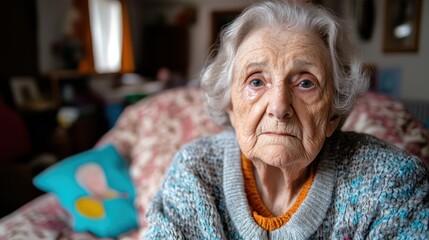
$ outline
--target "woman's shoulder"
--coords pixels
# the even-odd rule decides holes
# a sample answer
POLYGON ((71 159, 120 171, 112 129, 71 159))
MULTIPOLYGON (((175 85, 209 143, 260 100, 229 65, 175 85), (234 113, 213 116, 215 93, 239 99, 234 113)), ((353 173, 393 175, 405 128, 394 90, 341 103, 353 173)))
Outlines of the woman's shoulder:
POLYGON ((335 165, 336 173, 333 178, 335 182, 332 208, 327 217, 336 223, 337 232, 353 232, 358 235, 359 231, 371 239, 375 238, 390 239, 395 237, 399 229, 404 235, 415 236, 426 231, 419 226, 427 226, 429 210, 429 174, 422 161, 397 147, 370 135, 350 132, 338 132, 327 142, 337 150, 331 149, 331 155, 336 158, 335 165))
POLYGON ((348 167, 352 167, 356 169, 365 169, 364 173, 370 174, 391 176, 396 175, 396 177, 405 179, 412 175, 416 175, 429 177, 428 172, 424 165, 423 161, 417 157, 394 145, 370 135, 366 134, 351 132, 342 132, 338 138, 339 150, 340 159, 347 159, 343 163, 348 167))
POLYGON ((176 164, 181 164, 192 165, 196 162, 198 162, 198 165, 211 164, 222 164, 222 160, 224 156, 225 150, 237 147, 237 145, 234 132, 230 130, 226 130, 222 132, 215 135, 213 135, 202 137, 192 141, 181 148, 176 154, 175 158, 176 164))
POLYGON ((233 131, 229 130, 226 130, 214 135, 205 136, 192 141, 188 144, 181 148, 180 152, 194 155, 207 154, 220 151, 226 147, 229 147, 235 143, 235 135, 233 131))
POLYGON ((224 143, 228 143, 232 141, 235 141, 235 134, 233 130, 231 129, 227 129, 225 130, 213 135, 210 135, 198 138, 190 142, 189 144, 185 145, 185 147, 194 147, 203 144, 203 145, 208 144, 214 145, 213 144, 218 145, 216 144, 224 145, 224 143))

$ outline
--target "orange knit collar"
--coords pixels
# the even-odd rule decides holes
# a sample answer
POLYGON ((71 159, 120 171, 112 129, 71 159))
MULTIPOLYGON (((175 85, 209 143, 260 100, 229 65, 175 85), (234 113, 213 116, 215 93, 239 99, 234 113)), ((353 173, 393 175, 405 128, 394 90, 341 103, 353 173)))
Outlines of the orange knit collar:
POLYGON ((297 210, 301 204, 307 196, 310 188, 314 180, 315 172, 313 167, 311 171, 310 176, 303 186, 297 198, 294 203, 290 209, 280 216, 275 216, 267 209, 262 200, 259 194, 257 189, 256 184, 253 173, 253 165, 251 161, 246 158, 243 154, 241 154, 242 166, 244 181, 245 189, 254 220, 264 229, 270 231, 276 230, 286 224, 297 210))

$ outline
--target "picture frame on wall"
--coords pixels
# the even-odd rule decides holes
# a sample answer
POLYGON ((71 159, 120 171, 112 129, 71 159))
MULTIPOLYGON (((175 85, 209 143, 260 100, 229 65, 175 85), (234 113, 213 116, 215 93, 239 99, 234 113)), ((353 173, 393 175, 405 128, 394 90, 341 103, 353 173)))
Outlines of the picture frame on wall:
POLYGON ((420 24, 422 0, 385 0, 384 24, 383 47, 383 52, 417 52, 419 47, 420 24))
POLYGON ((14 77, 10 79, 10 84, 14 100, 16 106, 23 106, 31 102, 33 102, 41 99, 41 95, 38 88, 34 78, 30 77, 14 77))

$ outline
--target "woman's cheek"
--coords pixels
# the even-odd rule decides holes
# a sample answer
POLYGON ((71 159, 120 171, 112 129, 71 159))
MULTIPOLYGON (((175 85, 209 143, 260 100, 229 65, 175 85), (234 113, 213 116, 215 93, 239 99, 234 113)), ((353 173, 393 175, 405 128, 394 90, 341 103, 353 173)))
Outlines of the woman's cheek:
POLYGON ((253 104, 259 100, 268 90, 271 87, 268 84, 262 87, 256 88, 248 85, 244 87, 243 93, 245 101, 251 104, 253 104))
POLYGON ((249 87, 251 86, 246 86, 244 90, 244 96, 245 100, 250 101, 254 101, 258 96, 260 89, 256 89, 249 87))
POLYGON ((320 101, 321 95, 318 91, 314 90, 309 90, 311 91, 306 90, 302 90, 294 89, 293 93, 296 98, 300 99, 300 101, 301 101, 308 106, 311 107, 316 104, 317 104, 318 101, 320 101))

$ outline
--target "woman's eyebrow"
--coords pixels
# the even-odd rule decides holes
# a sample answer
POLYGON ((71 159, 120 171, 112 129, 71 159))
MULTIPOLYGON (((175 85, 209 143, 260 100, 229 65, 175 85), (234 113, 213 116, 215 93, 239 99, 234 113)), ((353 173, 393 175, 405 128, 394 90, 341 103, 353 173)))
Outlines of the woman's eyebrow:
POLYGON ((310 61, 302 59, 297 59, 295 60, 294 60, 292 65, 295 70, 298 71, 311 71, 314 73, 322 74, 324 71, 322 65, 318 62, 310 61))
POLYGON ((298 60, 294 60, 293 62, 293 66, 296 68, 304 68, 313 67, 317 65, 313 63, 305 60, 301 60, 302 59, 298 60))
POLYGON ((263 60, 259 61, 250 61, 248 62, 244 65, 245 69, 253 68, 258 67, 262 67, 267 66, 267 60, 263 60))
POLYGON ((293 61, 293 66, 296 72, 297 71, 311 71, 313 75, 315 75, 318 80, 321 84, 325 81, 323 75, 324 77, 324 69, 317 63, 319 62, 314 62, 301 59, 298 59, 293 61))

